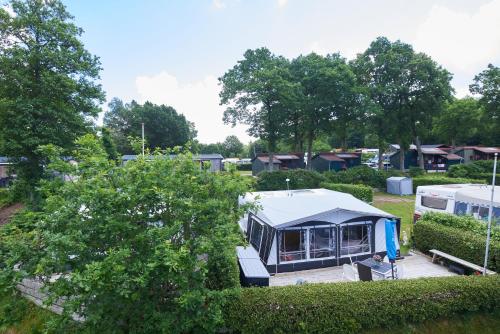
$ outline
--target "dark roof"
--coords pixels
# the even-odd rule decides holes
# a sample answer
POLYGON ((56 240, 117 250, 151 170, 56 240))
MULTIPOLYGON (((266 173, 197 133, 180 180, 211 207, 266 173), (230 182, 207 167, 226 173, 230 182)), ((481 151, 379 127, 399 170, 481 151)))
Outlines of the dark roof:
MULTIPOLYGON (((253 160, 257 159, 265 163, 269 163, 269 156, 260 156, 258 157, 257 157, 253 160)), ((273 157, 273 163, 275 164, 279 164, 282 162, 279 160, 275 157, 273 157)))
POLYGON ((423 154, 432 155, 446 155, 447 153, 447 152, 442 150, 438 148, 426 148, 422 147, 422 152, 423 154))
POLYGON ((443 144, 425 144, 421 145, 421 148, 450 148, 450 146, 443 144))
POLYGON ((315 155, 312 159, 319 157, 325 160, 332 161, 339 161, 344 162, 345 160, 343 159, 359 158, 359 155, 355 153, 343 152, 336 153, 334 152, 322 152, 324 153, 319 153, 315 155))
POLYGON ((448 160, 460 160, 464 159, 460 156, 452 153, 448 153, 447 155, 443 155, 443 157, 444 157, 448 160))
POLYGON ((301 160, 299 159, 301 158, 294 154, 276 154, 275 157, 280 160, 301 160))

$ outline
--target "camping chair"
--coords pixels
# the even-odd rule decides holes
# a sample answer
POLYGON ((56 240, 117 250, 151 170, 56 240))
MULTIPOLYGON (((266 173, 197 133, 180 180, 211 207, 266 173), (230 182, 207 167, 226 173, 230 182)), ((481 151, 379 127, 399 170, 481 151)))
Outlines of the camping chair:
POLYGON ((343 264, 343 273, 342 278, 351 281, 358 281, 359 279, 358 275, 355 269, 352 265, 347 264, 343 264))
POLYGON ((371 281, 373 280, 371 268, 361 263, 358 263, 358 269, 359 279, 362 281, 371 281))

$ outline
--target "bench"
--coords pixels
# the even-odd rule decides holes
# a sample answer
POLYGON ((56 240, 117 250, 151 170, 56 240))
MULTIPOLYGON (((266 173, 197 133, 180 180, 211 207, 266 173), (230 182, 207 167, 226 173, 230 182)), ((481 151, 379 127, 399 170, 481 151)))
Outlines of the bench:
MULTIPOLYGON (((484 269, 483 267, 477 265, 443 252, 442 252, 438 250, 432 249, 428 251, 433 254, 432 261, 434 264, 437 258, 438 257, 445 258, 451 261, 482 273, 484 269)), ((485 273, 489 275, 493 274, 496 274, 496 272, 487 269, 485 273)))

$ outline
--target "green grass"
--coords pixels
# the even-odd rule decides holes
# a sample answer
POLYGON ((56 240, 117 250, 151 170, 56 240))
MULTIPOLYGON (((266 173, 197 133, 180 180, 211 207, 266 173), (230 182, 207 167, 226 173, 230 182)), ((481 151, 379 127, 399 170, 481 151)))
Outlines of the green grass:
POLYGON ((56 317, 56 315, 47 310, 39 307, 18 295, 13 295, 5 293, 0 295, 0 334, 13 334, 36 333, 43 333, 46 327, 47 322, 56 317))
POLYGON ((467 314, 446 319, 439 319, 417 324, 407 324, 397 328, 371 330, 364 332, 368 334, 383 334, 387 333, 400 334, 469 334, 492 334, 499 333, 500 325, 500 309, 498 309, 492 313, 477 313, 467 314))
POLYGON ((413 227, 414 201, 416 196, 403 196, 405 197, 391 195, 387 194, 375 193, 374 202, 374 206, 382 210, 401 218, 401 230, 406 232, 409 238, 413 227), (382 195, 385 197, 390 197, 395 199, 403 199, 408 201, 390 202, 386 201, 382 202, 377 200, 377 195, 382 195))

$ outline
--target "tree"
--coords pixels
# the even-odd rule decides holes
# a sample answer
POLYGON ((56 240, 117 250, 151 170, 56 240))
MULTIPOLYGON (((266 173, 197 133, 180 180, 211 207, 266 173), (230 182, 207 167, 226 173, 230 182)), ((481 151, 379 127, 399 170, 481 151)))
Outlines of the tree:
MULTIPOLYGON (((231 69, 218 79, 222 86, 220 94, 221 104, 226 106, 223 119, 225 123, 234 125, 241 123, 249 125, 248 134, 263 139, 268 143, 269 158, 272 162, 277 144, 286 132, 285 122, 289 111, 294 102, 294 94, 296 90, 296 84, 292 83, 289 68, 289 62, 284 58, 273 55, 266 47, 254 50, 247 50, 244 55, 244 59, 240 61, 231 69)), ((273 170, 273 163, 269 164, 269 170, 273 170)))
POLYGON ((58 158, 60 150, 52 146, 46 146, 43 150, 51 162, 48 169, 75 176, 71 182, 64 182, 57 178, 45 183, 43 188, 46 199, 40 212, 26 211, 0 232, 0 286, 14 286, 23 277, 39 277, 46 285, 48 294, 53 298, 67 297, 60 326, 64 326, 68 317, 74 313, 86 317, 75 332, 103 333, 173 333, 214 332, 221 321, 221 303, 225 294, 221 290, 239 285, 239 276, 235 248, 241 240, 237 222, 247 208, 238 206, 237 198, 249 189, 248 181, 236 174, 224 173, 211 173, 193 162, 190 154, 179 154, 176 159, 166 159, 161 154, 149 159, 139 158, 122 166, 110 162, 98 139, 89 134, 78 140, 78 149, 71 154, 80 162, 74 166, 58 158), (58 279, 50 279, 56 273, 62 274, 58 279))
POLYGON ((105 99, 100 85, 96 83, 101 69, 99 59, 87 52, 79 38, 83 31, 73 23, 73 18, 59 0, 46 1, 34 0, 11 0, 10 5, 15 15, 10 15, 4 8, 0 8, 0 141, 3 153, 15 159, 18 178, 31 188, 31 196, 43 173, 43 160, 36 148, 40 145, 55 144, 68 151, 72 148, 75 138, 91 130, 89 118, 96 117, 99 111, 99 104, 105 99))
POLYGON ((200 153, 205 154, 212 154, 217 153, 222 154, 223 150, 222 144, 219 142, 216 143, 206 144, 201 143, 200 146, 200 153))
POLYGON ((112 137, 111 136, 109 129, 108 129, 104 127, 102 128, 101 129, 101 137, 102 145, 106 152, 109 160, 114 160, 115 162, 118 158, 118 153, 116 148, 116 144, 114 142, 112 137))
POLYGON ((222 155, 225 157, 237 157, 241 154, 242 154, 244 146, 242 142, 236 136, 232 135, 228 136, 227 136, 225 140, 222 144, 222 155))
POLYGON ((451 143, 452 147, 454 147, 458 144, 468 144, 478 136, 482 111, 477 100, 471 97, 466 97, 461 99, 455 99, 447 104, 442 113, 435 118, 433 122, 433 131, 443 143, 451 143))
POLYGON ((470 85, 470 89, 471 93, 480 95, 479 102, 485 111, 484 117, 482 123, 486 125, 486 131, 485 142, 489 142, 489 144, 496 145, 500 145, 500 67, 489 64, 487 69, 475 76, 474 83, 470 85))
MULTIPOLYGON (((420 133, 430 127, 432 120, 442 109, 445 102, 451 98, 450 73, 441 67, 425 54, 415 53, 411 45, 399 41, 391 42, 386 37, 378 37, 364 53, 359 55, 352 64, 361 82, 365 84, 372 102, 369 114, 369 121, 379 141, 379 151, 383 153, 386 142, 396 139, 403 150, 411 138, 417 146, 420 168, 424 167, 423 157, 420 140, 420 133)), ((379 167, 382 168, 382 154, 379 154, 379 167)), ((401 158, 405 155, 402 149, 401 158)))
POLYGON ((180 114, 172 107, 164 105, 156 105, 148 101, 142 105, 134 101, 128 104, 124 104, 121 100, 114 98, 109 105, 109 110, 105 113, 104 120, 104 125, 109 128, 113 138, 117 144, 118 151, 123 154, 129 154, 134 152, 129 143, 128 137, 141 137, 142 127, 141 123, 144 123, 145 133, 148 148, 152 149, 159 148, 161 149, 172 148, 176 146, 183 146, 189 141, 193 140, 196 136, 194 124, 188 121, 183 114, 180 114))

